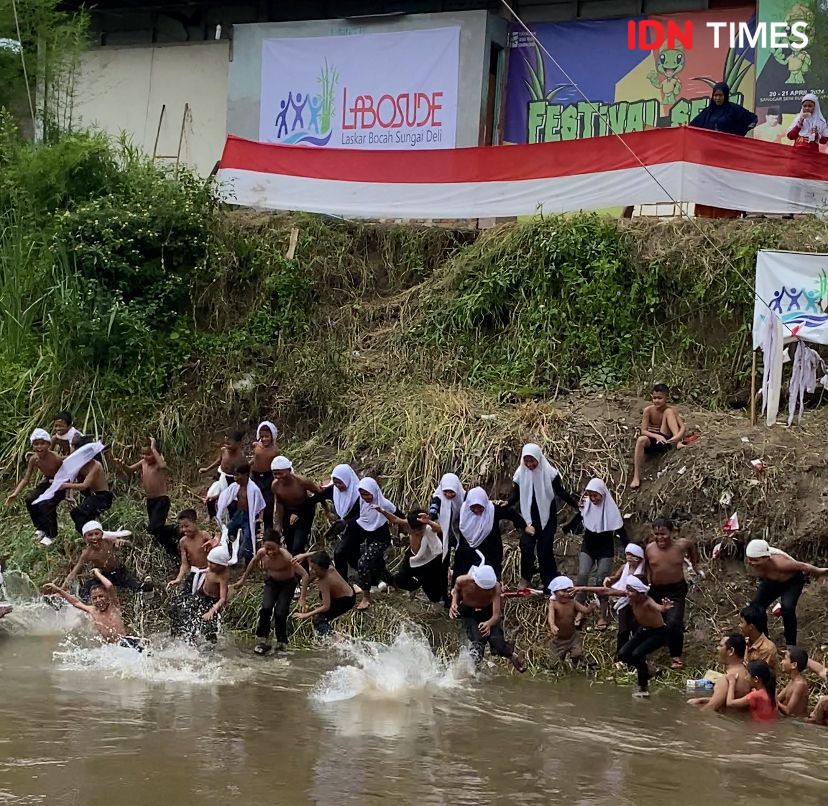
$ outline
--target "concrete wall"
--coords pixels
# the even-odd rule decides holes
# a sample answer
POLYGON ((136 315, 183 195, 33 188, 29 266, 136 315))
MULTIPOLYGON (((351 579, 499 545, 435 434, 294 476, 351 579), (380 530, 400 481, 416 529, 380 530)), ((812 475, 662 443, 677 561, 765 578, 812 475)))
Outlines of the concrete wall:
POLYGON ((186 44, 96 48, 84 54, 81 71, 77 77, 75 99, 72 115, 74 127, 97 128, 116 136, 125 131, 135 143, 151 156, 158 132, 158 155, 176 155, 186 103, 190 105, 181 150, 181 161, 204 176, 208 175, 221 154, 226 135, 227 90, 229 43, 224 41, 186 44), (158 127, 163 104, 166 108, 160 133, 158 127))
POLYGON ((482 119, 485 114, 486 88, 490 44, 487 35, 487 11, 405 15, 370 20, 331 20, 235 25, 233 31, 233 55, 229 70, 227 132, 249 139, 258 140, 261 81, 262 40, 280 37, 312 37, 417 30, 460 25, 460 55, 456 147, 478 146, 482 119))

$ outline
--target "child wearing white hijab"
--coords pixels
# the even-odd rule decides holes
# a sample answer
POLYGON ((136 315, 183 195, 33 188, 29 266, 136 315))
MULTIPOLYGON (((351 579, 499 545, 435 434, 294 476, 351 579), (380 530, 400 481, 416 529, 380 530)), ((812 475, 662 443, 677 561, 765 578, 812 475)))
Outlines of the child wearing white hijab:
POLYGON ((499 579, 502 573, 503 545, 500 527, 500 520, 511 521, 517 529, 524 529, 526 524, 520 514, 513 508, 492 502, 482 487, 476 487, 469 491, 463 504, 459 521, 459 540, 455 554, 452 578, 456 579, 468 573, 474 562, 478 551, 484 553, 499 579))
MULTIPOLYGON (((618 572, 604 580, 605 585, 621 592, 626 592, 628 582, 631 577, 635 576, 642 582, 646 582, 646 565, 644 549, 637 544, 630 542, 625 546, 625 563, 618 572)), ((638 626, 629 603, 629 596, 622 596, 616 600, 614 607, 618 621, 617 644, 616 658, 621 648, 625 645, 638 626)))
POLYGON ((351 527, 360 516, 359 477, 350 465, 342 463, 335 467, 331 475, 331 482, 311 498, 312 502, 323 504, 332 524, 326 533, 325 538, 339 537, 332 553, 335 568, 342 578, 347 580, 349 567, 357 569, 359 560, 361 539, 359 531, 351 527), (332 504, 333 513, 329 512, 332 504))
POLYGON ((393 579, 386 567, 384 556, 391 543, 391 536, 388 522, 380 510, 402 517, 404 514, 384 496, 376 480, 368 476, 359 482, 358 487, 360 499, 360 515, 354 523, 354 528, 362 544, 358 565, 359 584, 362 590, 362 599, 357 606, 357 610, 366 610, 371 604, 371 587, 382 581, 393 585, 393 579))
POLYGON ((507 503, 511 506, 519 504, 520 514, 527 525, 521 539, 520 588, 531 588, 536 569, 535 554, 544 590, 558 573, 554 549, 554 539, 557 528, 557 499, 564 501, 574 508, 578 509, 578 500, 564 488, 559 473, 547 460, 539 445, 531 443, 525 445, 522 451, 520 464, 513 477, 513 494, 507 503))
POLYGON ((249 461, 251 468, 251 479, 261 492, 265 502, 263 534, 264 538, 270 537, 273 530, 274 498, 272 490, 273 476, 271 464, 278 454, 276 443, 278 432, 277 428, 271 421, 262 421, 256 431, 257 439, 252 446, 252 454, 249 461))
POLYGON ((801 110, 789 128, 786 135, 788 139, 794 141, 794 147, 804 147, 818 153, 820 145, 828 143, 828 123, 821 113, 820 104, 816 94, 808 93, 803 96, 801 110))
MULTIPOLYGON (((576 582, 578 586, 587 585, 591 574, 595 571, 598 581, 604 580, 611 573, 615 551, 614 541, 617 536, 625 545, 627 540, 623 517, 612 495, 602 480, 594 478, 587 484, 580 506, 580 515, 583 523, 584 533, 579 556, 579 566, 576 582)), ((603 632, 608 626, 609 605, 607 597, 599 597, 600 613, 596 629, 603 632)))
POLYGON ((451 547, 456 547, 459 539, 459 521, 466 494, 459 477, 453 473, 448 473, 443 475, 438 486, 433 493, 428 513, 430 519, 439 522, 442 532, 444 560, 447 560, 451 547))

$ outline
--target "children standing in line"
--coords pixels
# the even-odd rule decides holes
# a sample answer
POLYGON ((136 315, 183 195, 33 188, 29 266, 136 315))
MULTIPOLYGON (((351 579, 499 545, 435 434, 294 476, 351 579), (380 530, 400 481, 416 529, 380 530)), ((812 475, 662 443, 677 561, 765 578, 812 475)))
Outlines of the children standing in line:
POLYGON ((471 566, 468 574, 461 575, 455 580, 449 614, 452 619, 461 619, 472 647, 472 654, 479 664, 483 659, 487 643, 492 654, 508 658, 518 672, 526 672, 526 665, 523 658, 505 638, 501 624, 502 620, 501 607, 501 587, 494 568, 486 563, 485 556, 479 551, 480 564, 471 566))
POLYGON ((429 518, 433 521, 439 522, 442 531, 443 549, 443 557, 448 565, 450 551, 458 545, 460 532, 459 527, 460 518, 466 493, 458 476, 453 473, 446 473, 441 478, 438 487, 434 490, 428 512, 429 518))
POLYGON ((315 631, 323 637, 331 634, 333 621, 353 608, 356 602, 356 593, 350 584, 333 568, 330 556, 324 550, 316 553, 311 552, 294 557, 293 562, 298 566, 309 558, 309 574, 303 578, 299 602, 299 610, 292 616, 296 619, 312 618, 315 631), (316 581, 322 603, 314 610, 304 611, 308 586, 312 581, 316 581))
POLYGON ((800 718, 807 718, 809 711, 809 693, 808 684, 804 674, 808 667, 808 653, 800 647, 790 647, 784 653, 781 664, 781 670, 790 675, 790 680, 779 695, 777 701, 779 712, 785 715, 800 718))
POLYGON ((662 454, 679 445, 686 431, 686 427, 680 414, 668 404, 669 388, 663 384, 656 384, 652 390, 651 396, 652 404, 644 408, 640 433, 637 439, 634 454, 634 469, 633 478, 630 485, 631 489, 637 489, 641 483, 641 471, 645 456, 653 456, 662 454))
POLYGON ((273 532, 274 502, 272 487, 273 475, 271 464, 278 454, 276 443, 278 430, 272 422, 264 421, 257 427, 257 441, 253 443, 250 461, 251 469, 251 479, 261 492, 265 501, 263 535, 267 539, 273 532))
POLYGON ((235 468, 244 461, 242 448, 243 432, 239 431, 232 431, 225 435, 218 457, 209 465, 199 469, 199 474, 207 474, 216 469, 215 482, 209 489, 205 501, 207 506, 208 514, 211 519, 216 517, 217 502, 222 492, 234 482, 235 468))
POLYGON ((148 519, 147 532, 153 536, 170 556, 176 559, 179 555, 178 538, 178 529, 166 522, 171 504, 169 495, 170 487, 170 473, 164 458, 154 437, 150 437, 149 444, 141 449, 141 460, 131 465, 126 464, 123 460, 115 458, 113 462, 129 475, 140 471, 142 484, 145 494, 148 519))
POLYGON ((45 429, 37 428, 31 433, 30 440, 32 448, 23 477, 13 491, 6 497, 5 506, 10 505, 27 485, 35 472, 39 472, 43 478, 27 495, 25 499, 26 507, 36 531, 36 539, 51 543, 58 535, 57 508, 66 495, 65 491, 59 490, 46 500, 35 503, 41 496, 47 493, 64 460, 51 449, 51 437, 45 429))
POLYGON ((777 718, 776 685, 776 678, 774 673, 765 661, 758 660, 749 662, 747 666, 748 673, 751 677, 752 690, 744 697, 737 697, 735 689, 736 683, 733 678, 728 678, 728 685, 727 708, 735 710, 749 710, 753 721, 765 723, 775 722, 777 718))
MULTIPOLYGON (((287 621, 298 580, 307 578, 308 574, 298 563, 294 563, 292 555, 272 535, 264 538, 263 545, 257 552, 238 581, 229 587, 233 591, 241 590, 254 566, 260 566, 265 575, 261 607, 255 634, 258 640, 253 652, 262 656, 271 650, 269 639, 272 621, 277 643, 276 650, 286 650, 288 641, 287 630, 287 621)), ((301 610, 304 602, 300 602, 301 610)))
POLYGON ((557 665, 569 656, 573 663, 578 663, 583 657, 582 633, 576 628, 576 618, 577 614, 588 615, 594 609, 576 601, 574 584, 569 577, 558 576, 550 582, 548 589, 550 593, 547 612, 547 621, 552 639, 550 647, 553 666, 557 665))

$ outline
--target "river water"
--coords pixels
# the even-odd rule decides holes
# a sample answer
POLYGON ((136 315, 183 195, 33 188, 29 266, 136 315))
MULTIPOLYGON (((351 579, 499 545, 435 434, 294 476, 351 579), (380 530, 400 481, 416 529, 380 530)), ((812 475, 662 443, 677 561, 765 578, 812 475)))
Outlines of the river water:
POLYGON ((140 655, 130 649, 96 646, 82 635, 66 640, 66 629, 77 624, 75 615, 32 604, 0 622, 0 804, 50 804, 88 806, 272 804, 554 804, 632 806, 712 806, 723 803, 774 806, 786 799, 806 805, 828 803, 828 772, 824 764, 826 731, 786 722, 767 732, 739 719, 703 716, 691 710, 679 693, 655 687, 650 701, 633 701, 630 689, 574 677, 559 683, 522 677, 496 666, 474 674, 464 657, 443 665, 417 636, 403 633, 391 646, 360 644, 262 659, 228 642, 208 654, 150 638, 151 654, 140 655))

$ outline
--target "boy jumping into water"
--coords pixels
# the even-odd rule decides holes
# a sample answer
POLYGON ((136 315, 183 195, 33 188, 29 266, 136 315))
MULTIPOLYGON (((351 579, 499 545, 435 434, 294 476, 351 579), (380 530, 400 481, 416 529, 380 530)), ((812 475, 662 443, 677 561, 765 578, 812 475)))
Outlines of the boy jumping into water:
POLYGON ((51 437, 45 429, 36 428, 29 437, 33 452, 29 455, 25 473, 12 493, 8 495, 5 501, 6 506, 10 505, 19 495, 29 482, 34 472, 39 472, 44 479, 25 497, 26 508, 36 531, 36 539, 51 543, 58 535, 57 508, 59 504, 66 496, 65 491, 59 490, 53 497, 38 504, 34 503, 51 485, 55 475, 62 466, 63 460, 51 447, 51 437))
POLYGON ((166 523, 171 504, 169 496, 170 486, 170 475, 168 467, 154 437, 150 437, 148 445, 141 448, 141 460, 130 465, 114 457, 114 461, 128 476, 140 471, 142 485, 145 493, 148 519, 147 532, 153 536, 170 556, 176 559, 179 555, 178 542, 178 528, 166 523))
POLYGON ((71 605, 89 616, 102 640, 107 643, 121 643, 138 649, 137 640, 128 638, 124 624, 121 608, 112 583, 97 567, 93 571, 95 579, 90 586, 91 606, 85 603, 65 590, 51 583, 44 586, 43 590, 44 594, 55 594, 61 597, 71 605))
POLYGON ((296 619, 312 618, 315 631, 321 636, 331 635, 332 623, 335 619, 353 609, 356 601, 356 595, 352 586, 332 566, 332 560, 326 551, 303 553, 294 557, 293 562, 298 568, 306 558, 309 562, 310 573, 302 578, 299 608, 292 616, 296 619), (320 593, 321 603, 318 607, 310 611, 304 611, 308 586, 311 581, 316 581, 320 593))
MULTIPOLYGON (((81 529, 86 545, 78 560, 63 582, 63 588, 69 588, 86 565, 91 565, 98 570, 116 587, 124 588, 136 592, 151 592, 154 586, 148 577, 141 583, 131 571, 125 567, 116 554, 115 549, 132 544, 122 539, 105 539, 101 524, 96 521, 89 521, 81 529)), ((97 574, 81 586, 80 599, 87 601, 92 588, 95 584, 97 574)))
MULTIPOLYGON (((260 566, 265 576, 261 607, 256 630, 257 643, 253 651, 260 656, 271 650, 269 639, 272 621, 275 629, 277 650, 286 650, 288 641, 287 632, 287 620, 299 577, 302 581, 309 576, 302 566, 294 563, 292 555, 284 548, 279 545, 278 539, 271 535, 265 538, 263 544, 249 564, 239 580, 230 586, 231 591, 239 591, 256 565, 260 566)), ((300 601, 300 609, 304 608, 304 601, 300 601)))
POLYGON ((668 643, 670 636, 670 630, 666 625, 663 615, 673 607, 672 602, 666 599, 662 600, 661 604, 657 603, 648 595, 650 587, 634 576, 628 578, 626 591, 603 587, 576 587, 575 592, 593 593, 605 596, 628 596, 636 621, 640 626, 618 653, 619 660, 637 671, 638 690, 633 696, 643 698, 649 697, 648 686, 651 675, 647 661, 649 655, 668 643))
POLYGON ((481 563, 470 567, 469 573, 458 576, 454 584, 449 615, 453 619, 461 619, 472 647, 472 653, 478 663, 483 659, 487 643, 492 654, 508 658, 518 672, 526 672, 526 665, 522 657, 505 639, 501 623, 501 587, 493 567, 485 564, 485 557, 478 551, 481 563))
POLYGON ((630 485, 631 489, 637 489, 641 483, 640 474, 646 454, 652 456, 662 454, 680 445, 686 431, 686 427, 680 414, 667 404, 669 389, 665 384, 656 384, 652 390, 651 396, 652 404, 644 408, 640 433, 637 439, 634 454, 634 469, 633 478, 630 485))

